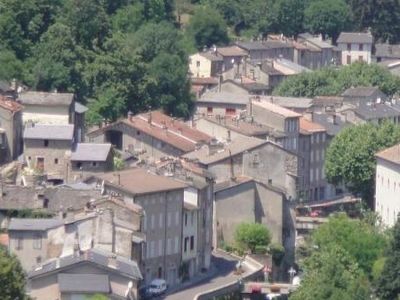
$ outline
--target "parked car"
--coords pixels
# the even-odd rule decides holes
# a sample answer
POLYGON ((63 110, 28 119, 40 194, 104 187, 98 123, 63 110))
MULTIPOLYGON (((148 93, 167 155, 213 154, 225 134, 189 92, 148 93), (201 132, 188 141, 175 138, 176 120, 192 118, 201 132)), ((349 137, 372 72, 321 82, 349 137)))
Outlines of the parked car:
POLYGON ((167 289, 167 284, 165 280, 163 279, 154 279, 150 284, 148 290, 149 294, 150 294, 153 296, 157 296, 163 294, 167 289))

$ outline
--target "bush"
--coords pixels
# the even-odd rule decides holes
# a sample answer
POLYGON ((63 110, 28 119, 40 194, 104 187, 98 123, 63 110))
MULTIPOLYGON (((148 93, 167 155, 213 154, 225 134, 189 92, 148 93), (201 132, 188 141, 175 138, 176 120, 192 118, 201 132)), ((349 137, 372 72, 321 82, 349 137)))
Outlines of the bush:
POLYGON ((235 232, 235 240, 238 246, 238 248, 245 251, 248 250, 252 253, 254 253, 257 247, 263 247, 261 246, 267 247, 271 240, 271 236, 268 230, 265 225, 254 223, 243 223, 238 225, 235 232))

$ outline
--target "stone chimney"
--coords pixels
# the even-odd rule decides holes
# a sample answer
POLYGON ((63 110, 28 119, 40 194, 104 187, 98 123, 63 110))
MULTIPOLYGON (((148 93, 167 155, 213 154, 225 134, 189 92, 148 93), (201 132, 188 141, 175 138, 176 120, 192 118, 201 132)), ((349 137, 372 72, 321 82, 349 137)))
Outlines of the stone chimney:
POLYGON ((134 114, 130 111, 129 110, 127 116, 129 121, 132 122, 133 115, 134 114))

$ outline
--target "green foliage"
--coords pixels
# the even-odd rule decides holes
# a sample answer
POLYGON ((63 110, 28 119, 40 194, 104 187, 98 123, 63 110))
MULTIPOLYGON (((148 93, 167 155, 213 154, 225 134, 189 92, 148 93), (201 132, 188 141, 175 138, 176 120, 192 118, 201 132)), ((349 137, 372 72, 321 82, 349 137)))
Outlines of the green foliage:
POLYGON ((227 27, 221 15, 214 9, 210 7, 206 6, 200 6, 195 10, 194 14, 191 18, 188 26, 186 30, 186 33, 193 42, 197 49, 201 49, 205 46, 209 47, 213 45, 223 45, 228 44, 229 40, 227 32, 227 27))
POLYGON ((283 96, 306 97, 314 97, 318 95, 339 95, 345 90, 353 86, 377 86, 388 95, 392 95, 400 91, 400 79, 381 67, 375 64, 354 63, 348 66, 344 66, 339 69, 328 67, 313 72, 305 73, 290 77, 284 81, 275 89, 274 93, 283 96))
POLYGON ((305 10, 305 16, 304 21, 306 29, 313 33, 320 33, 325 34, 332 38, 335 42, 341 31, 351 30, 351 16, 350 7, 342 0, 317 0, 311 2, 309 6, 305 10))
POLYGON ((387 300, 397 299, 400 294, 400 234, 400 223, 399 219, 398 219, 393 229, 393 233, 386 257, 381 275, 378 281, 377 288, 377 294, 380 298, 378 299, 387 300))
POLYGON ((375 155, 378 151, 394 145, 400 141, 400 127, 390 122, 386 122, 380 125, 376 125, 370 123, 346 128, 339 133, 332 141, 326 153, 325 168, 328 181, 335 184, 342 183, 346 184, 353 192, 360 194, 370 205, 374 194, 375 155))
POLYGON ((375 262, 383 253, 386 243, 386 238, 377 228, 366 223, 361 220, 348 218, 345 214, 340 214, 330 218, 328 222, 320 226, 312 235, 313 244, 317 246, 320 251, 325 251, 335 247, 338 247, 347 253, 350 258, 354 261, 364 273, 369 275, 375 262))
POLYGON ((116 171, 122 170, 124 167, 124 162, 121 158, 116 155, 115 155, 113 159, 113 170, 116 171))
POLYGON ((85 299, 90 300, 106 300, 110 299, 106 296, 102 294, 93 294, 95 295, 85 297, 85 299))
POLYGON ((235 240, 239 248, 243 250, 248 250, 254 253, 257 247, 268 246, 271 240, 271 235, 267 228, 263 224, 253 223, 243 223, 238 225, 235 231, 235 240))
POLYGON ((7 300, 22 299, 20 300, 27 299, 25 293, 25 275, 23 270, 18 259, 14 255, 10 255, 4 247, 0 246, 0 289, 1 299, 7 300))
POLYGON ((367 279, 352 258, 346 251, 335 245, 330 246, 323 251, 315 251, 312 256, 307 259, 304 266, 305 275, 299 288, 290 296, 290 300, 313 300, 318 299, 335 300, 339 300, 369 299, 369 284, 367 279))

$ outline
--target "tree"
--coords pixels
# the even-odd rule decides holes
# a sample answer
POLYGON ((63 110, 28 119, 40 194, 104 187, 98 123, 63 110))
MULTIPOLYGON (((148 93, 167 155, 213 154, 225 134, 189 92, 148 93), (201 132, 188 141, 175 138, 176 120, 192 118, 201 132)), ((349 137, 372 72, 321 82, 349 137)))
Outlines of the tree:
POLYGON ((243 223, 238 225, 235 231, 235 240, 241 250, 250 250, 253 254, 257 247, 267 247, 271 240, 271 235, 267 228, 263 224, 255 223, 243 223))
POLYGON ((393 232, 389 248, 384 262, 384 266, 377 284, 377 294, 381 300, 387 300, 398 299, 400 292, 400 276, 399 278, 400 270, 400 220, 398 219, 393 229, 393 232))
POLYGON ((370 274, 375 261, 382 256, 387 241, 385 235, 380 232, 378 228, 359 219, 351 219, 343 213, 329 218, 328 222, 320 226, 312 235, 312 241, 313 245, 317 246, 320 251, 324 251, 336 247, 338 247, 346 252, 347 254, 365 274, 370 274))
POLYGON ((25 275, 20 263, 16 257, 8 253, 7 249, 0 247, 0 290, 1 298, 5 300, 26 299, 25 292, 25 275))
POLYGON ((325 168, 328 181, 334 184, 344 183, 353 193, 358 193, 371 205, 374 195, 375 153, 385 148, 393 146, 400 141, 400 127, 390 122, 386 122, 380 125, 376 125, 370 123, 346 128, 339 133, 332 141, 326 153, 325 168))
POLYGON ((296 36, 303 31, 303 24, 305 4, 308 2, 304 0, 279 0, 274 3, 272 10, 276 16, 276 20, 275 29, 274 33, 282 33, 286 36, 296 36))
POLYGON ((285 80, 274 90, 274 94, 283 96, 304 97, 313 97, 323 95, 339 95, 347 89, 353 86, 377 86, 388 95, 392 95, 400 91, 400 79, 376 64, 355 63, 348 66, 344 66, 339 69, 329 67, 320 69, 313 72, 302 73, 291 77, 285 80))
POLYGON ((9 81, 15 78, 22 78, 23 72, 23 63, 19 60, 16 57, 13 51, 9 50, 0 50, 0 79, 9 81))
POLYGON ((298 289, 290 296, 290 300, 313 300, 318 299, 335 300, 339 300, 369 299, 369 283, 367 279, 356 263, 348 253, 340 247, 334 245, 323 250, 315 251, 312 256, 306 259, 304 267, 304 277, 298 289))
POLYGON ((319 33, 330 36, 335 42, 341 31, 351 30, 351 16, 350 7, 342 0, 318 0, 312 2, 305 10, 305 19, 304 17, 305 28, 313 33, 319 33))
POLYGON ((205 46, 209 47, 212 45, 223 45, 228 44, 229 40, 227 32, 227 27, 223 20, 222 16, 218 12, 211 8, 207 6, 201 6, 196 9, 192 17, 186 30, 186 34, 193 40, 194 44, 197 49, 201 49, 205 46))
POLYGON ((50 91, 56 89, 62 92, 79 90, 78 86, 81 82, 76 65, 78 64, 80 59, 79 54, 79 50, 75 44, 70 28, 60 23, 57 23, 49 27, 48 31, 41 37, 41 42, 37 44, 34 50, 34 54, 28 62, 31 68, 29 83, 34 89, 45 91, 50 91))

